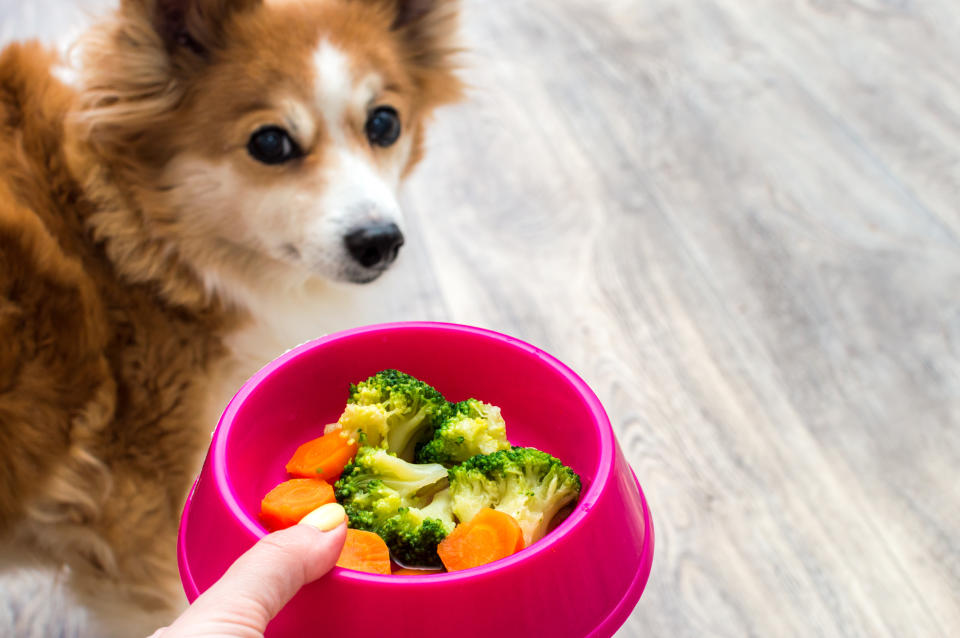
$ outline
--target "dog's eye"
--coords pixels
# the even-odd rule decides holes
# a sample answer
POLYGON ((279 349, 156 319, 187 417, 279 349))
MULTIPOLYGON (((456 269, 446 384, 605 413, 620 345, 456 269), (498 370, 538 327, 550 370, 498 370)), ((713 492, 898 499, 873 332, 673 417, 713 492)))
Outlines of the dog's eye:
POLYGON ((369 116, 365 128, 366 134, 371 144, 386 147, 390 146, 396 142, 400 135, 401 131, 401 125, 398 113, 395 109, 389 106, 379 106, 369 116))
POLYGON ((258 129, 251 137, 248 143, 248 151, 253 158, 265 164, 280 164, 302 155, 300 149, 287 132, 281 128, 274 126, 258 129))

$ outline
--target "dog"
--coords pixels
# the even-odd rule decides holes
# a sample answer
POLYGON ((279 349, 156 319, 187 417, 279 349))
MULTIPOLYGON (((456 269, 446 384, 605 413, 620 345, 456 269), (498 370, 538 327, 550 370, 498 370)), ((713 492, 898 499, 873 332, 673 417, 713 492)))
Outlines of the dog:
POLYGON ((354 321, 341 311, 350 304, 350 285, 372 282, 392 265, 405 239, 396 189, 422 156, 425 127, 436 108, 462 97, 456 66, 458 3, 454 0, 122 0, 114 15, 93 27, 77 44, 77 76, 64 82, 63 61, 36 43, 12 44, 0 54, 0 500, 1 569, 53 573, 89 620, 91 635, 145 636, 183 609, 174 550, 179 514, 220 412, 242 381, 273 357, 334 325, 354 321))

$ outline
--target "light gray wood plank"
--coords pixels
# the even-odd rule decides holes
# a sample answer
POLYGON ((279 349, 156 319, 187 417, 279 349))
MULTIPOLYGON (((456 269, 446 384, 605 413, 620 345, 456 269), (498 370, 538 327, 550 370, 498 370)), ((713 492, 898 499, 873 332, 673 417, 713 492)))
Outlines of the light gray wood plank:
MULTIPOLYGON (((783 53, 791 38, 827 38, 840 51, 883 48, 883 35, 847 16, 768 5, 765 10, 740 3, 562 3, 562 8, 529 2, 472 4, 480 94, 438 139, 482 140, 477 154, 446 146, 427 160, 448 174, 468 173, 472 184, 435 207, 467 209, 471 225, 485 212, 490 229, 463 240, 462 217, 444 218, 431 248, 463 266, 440 279, 455 316, 538 339, 579 368, 602 394, 651 498, 660 531, 652 585, 623 635, 948 635, 960 626, 957 604, 957 446, 958 386, 956 286, 960 272, 951 207, 932 196, 957 189, 955 163, 931 160, 923 174, 932 189, 917 181, 915 138, 951 160, 957 148, 939 134, 955 112, 951 106, 902 117, 898 140, 879 128, 889 97, 909 82, 953 105, 957 89, 935 68, 926 75, 907 47, 899 74, 878 77, 872 104, 855 65, 840 69, 805 46, 783 53), (494 253, 500 262, 482 269, 461 255, 494 253), (526 299, 527 311, 505 311, 496 291, 512 300, 526 299)), ((950 27, 918 16, 926 34, 950 27)), ((947 30, 941 55, 956 56, 947 30)), ((930 56, 933 36, 915 49, 930 56)))

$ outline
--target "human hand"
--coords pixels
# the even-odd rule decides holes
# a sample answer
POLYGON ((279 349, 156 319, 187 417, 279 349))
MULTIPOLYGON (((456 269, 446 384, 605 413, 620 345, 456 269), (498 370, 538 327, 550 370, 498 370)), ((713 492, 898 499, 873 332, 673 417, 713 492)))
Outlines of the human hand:
POLYGON ((321 577, 333 567, 344 544, 346 533, 343 510, 339 505, 331 504, 320 508, 303 519, 299 525, 267 535, 237 560, 218 581, 199 597, 173 624, 154 633, 150 638, 262 638, 268 623, 304 585, 321 577))

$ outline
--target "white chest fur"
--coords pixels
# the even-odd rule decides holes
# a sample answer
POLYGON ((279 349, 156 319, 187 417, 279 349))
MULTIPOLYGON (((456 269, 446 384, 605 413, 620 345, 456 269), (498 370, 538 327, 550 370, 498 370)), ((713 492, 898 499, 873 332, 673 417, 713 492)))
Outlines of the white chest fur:
POLYGON ((225 406, 246 380, 268 363, 285 352, 303 343, 337 331, 368 324, 376 320, 376 286, 335 285, 324 282, 315 282, 292 290, 288 288, 251 294, 249 290, 240 299, 250 314, 250 319, 243 327, 224 338, 229 354, 211 380, 206 420, 212 432, 225 406))

